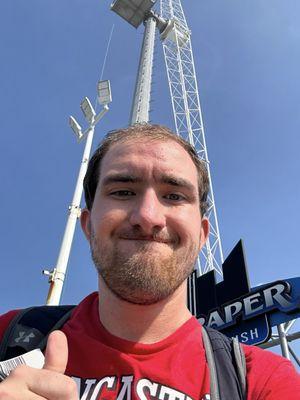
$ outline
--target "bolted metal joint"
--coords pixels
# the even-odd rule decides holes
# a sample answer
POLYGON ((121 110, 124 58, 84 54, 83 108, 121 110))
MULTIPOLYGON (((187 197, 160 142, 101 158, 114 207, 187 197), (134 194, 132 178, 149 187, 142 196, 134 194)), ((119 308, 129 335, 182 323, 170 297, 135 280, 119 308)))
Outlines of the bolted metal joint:
POLYGON ((61 272, 56 269, 58 268, 55 268, 51 271, 47 270, 43 270, 42 273, 46 276, 48 276, 48 282, 51 283, 55 282, 55 281, 59 280, 63 282, 64 282, 65 274, 64 272, 61 272))
POLYGON ((47 270, 49 269, 44 269, 42 270, 42 274, 48 277, 48 282, 50 283, 54 281, 54 275, 56 270, 55 268, 51 271, 47 270))
POLYGON ((76 218, 79 218, 81 214, 81 208, 78 206, 74 205, 70 205, 68 208, 69 212, 69 214, 74 214, 78 217, 76 218))

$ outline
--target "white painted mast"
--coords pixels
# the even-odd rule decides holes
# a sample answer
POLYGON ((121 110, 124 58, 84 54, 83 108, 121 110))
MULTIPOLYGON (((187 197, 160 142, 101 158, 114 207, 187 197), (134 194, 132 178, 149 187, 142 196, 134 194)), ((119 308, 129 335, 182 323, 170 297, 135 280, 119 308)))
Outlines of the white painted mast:
POLYGON ((108 105, 111 101, 110 81, 100 81, 98 84, 98 97, 99 103, 103 105, 101 112, 97 115, 88 98, 84 98, 81 104, 81 108, 89 125, 87 129, 83 132, 81 127, 72 115, 69 121, 71 127, 79 141, 86 139, 86 141, 73 197, 69 210, 68 217, 58 257, 56 265, 52 271, 44 270, 43 273, 48 276, 50 285, 46 302, 47 305, 58 305, 60 302, 70 254, 77 221, 80 215, 81 210, 80 206, 83 190, 83 181, 86 173, 91 151, 92 143, 96 124, 99 122, 109 109, 108 105))
POLYGON ((150 97, 151 93, 152 76, 153 66, 153 59, 156 24, 156 20, 151 15, 145 22, 145 27, 142 47, 134 95, 130 120, 131 125, 135 123, 149 122, 150 97))

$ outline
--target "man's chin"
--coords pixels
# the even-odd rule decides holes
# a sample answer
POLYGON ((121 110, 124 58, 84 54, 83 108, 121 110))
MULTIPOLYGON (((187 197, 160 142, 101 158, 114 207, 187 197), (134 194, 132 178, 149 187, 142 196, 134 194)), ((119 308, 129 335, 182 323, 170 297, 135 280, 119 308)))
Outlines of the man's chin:
POLYGON ((118 288, 114 288, 106 282, 105 283, 108 289, 119 299, 125 302, 133 305, 144 306, 148 306, 152 305, 157 304, 165 300, 171 296, 175 290, 173 292, 167 291, 161 291, 158 295, 157 291, 156 293, 142 292, 137 290, 133 293, 129 293, 128 291, 124 292, 118 288))
POLYGON ((141 295, 143 294, 133 296, 123 295, 113 292, 119 299, 133 305, 142 306, 148 306, 152 305, 157 304, 162 301, 166 299, 164 298, 156 298, 152 296, 146 295, 141 295))

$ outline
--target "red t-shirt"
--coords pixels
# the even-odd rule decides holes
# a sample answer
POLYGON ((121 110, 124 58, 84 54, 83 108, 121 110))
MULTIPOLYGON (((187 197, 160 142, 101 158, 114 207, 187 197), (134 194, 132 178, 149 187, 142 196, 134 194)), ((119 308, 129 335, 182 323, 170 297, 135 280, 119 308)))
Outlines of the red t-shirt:
MULTIPOLYGON (((98 313, 98 293, 93 293, 83 300, 74 311, 69 321, 64 325, 63 330, 68 337, 69 357, 66 374, 73 377, 77 383, 80 396, 80 400, 145 400, 149 399, 170 400, 190 400, 209 399, 209 373, 202 341, 201 327, 196 319, 192 317, 171 335, 158 343, 150 344, 134 343, 111 335, 101 324, 98 313)), ((300 399, 300 377, 289 361, 268 351, 251 346, 244 345, 247 365, 247 378, 248 400, 295 400, 300 399)), ((16 312, 10 312, 0 317, 0 338, 9 323, 16 312)))

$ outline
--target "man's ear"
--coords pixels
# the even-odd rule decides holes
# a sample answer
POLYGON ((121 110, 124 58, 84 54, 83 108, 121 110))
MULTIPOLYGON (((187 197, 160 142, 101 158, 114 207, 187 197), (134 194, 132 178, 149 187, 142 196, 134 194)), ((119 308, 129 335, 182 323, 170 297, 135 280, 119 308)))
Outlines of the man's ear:
POLYGON ((85 208, 81 210, 80 220, 82 229, 88 241, 90 241, 91 233, 91 226, 90 215, 90 211, 86 208, 85 208))
POLYGON ((200 236, 200 250, 201 250, 205 243, 209 235, 210 230, 209 221, 207 217, 202 217, 201 227, 200 236))

